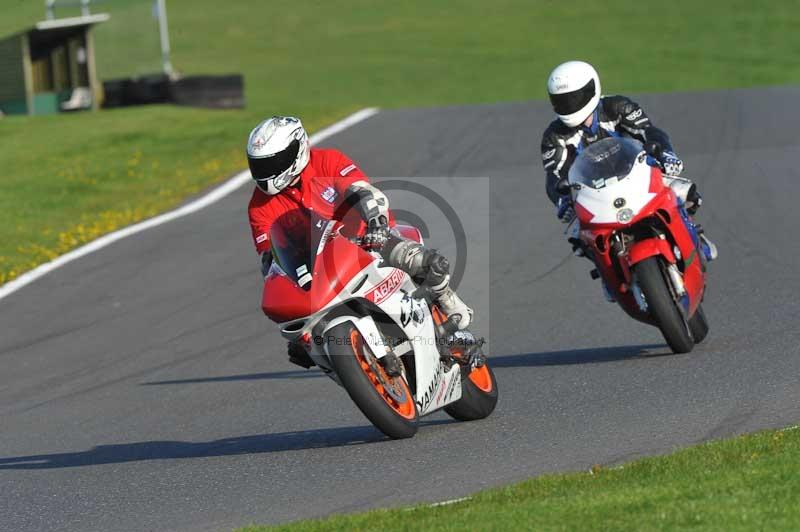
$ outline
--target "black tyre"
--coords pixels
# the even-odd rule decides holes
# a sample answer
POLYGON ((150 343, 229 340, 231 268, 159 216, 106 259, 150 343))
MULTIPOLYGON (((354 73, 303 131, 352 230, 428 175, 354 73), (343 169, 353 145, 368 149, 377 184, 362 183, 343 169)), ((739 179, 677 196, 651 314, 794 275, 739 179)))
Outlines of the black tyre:
POLYGON ((498 389, 495 377, 490 367, 486 364, 481 367, 474 369, 470 372, 470 368, 463 365, 461 369, 462 387, 462 395, 460 399, 444 408, 445 412, 453 418, 460 421, 469 421, 487 418, 494 410, 498 400, 498 389))
POLYGON ((640 262, 634 266, 635 275, 646 301, 649 312, 655 320, 664 338, 674 353, 688 353, 694 348, 694 342, 687 323, 682 313, 673 297, 666 278, 662 271, 659 257, 651 257, 640 262))
POLYGON ((709 327, 706 315, 705 314, 702 305, 699 305, 696 310, 695 313, 689 321, 689 325, 695 345, 701 343, 707 335, 709 331, 709 327))
POLYGON ((334 339, 328 342, 327 347, 332 364, 343 386, 362 413, 380 430, 389 437, 397 439, 412 437, 418 430, 418 412, 414 398, 403 376, 391 377, 385 372, 356 328, 349 322, 333 327, 325 336, 334 339))

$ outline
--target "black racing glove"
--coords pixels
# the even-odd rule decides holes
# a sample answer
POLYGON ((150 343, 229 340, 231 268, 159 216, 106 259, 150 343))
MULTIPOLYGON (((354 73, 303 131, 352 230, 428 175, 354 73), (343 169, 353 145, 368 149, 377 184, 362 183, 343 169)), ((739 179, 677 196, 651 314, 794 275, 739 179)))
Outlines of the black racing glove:
POLYGON ((366 234, 362 237, 361 242, 363 248, 370 251, 379 251, 387 244, 389 237, 389 229, 387 225, 381 225, 371 222, 366 234))
POLYGON ((655 159, 661 162, 664 151, 663 146, 658 142, 653 141, 649 141, 645 143, 644 148, 647 155, 649 155, 655 159))
POLYGON ((683 161, 673 152, 665 149, 660 143, 653 141, 649 141, 644 146, 645 151, 648 155, 657 160, 666 174, 672 176, 676 176, 680 175, 683 169, 683 161))

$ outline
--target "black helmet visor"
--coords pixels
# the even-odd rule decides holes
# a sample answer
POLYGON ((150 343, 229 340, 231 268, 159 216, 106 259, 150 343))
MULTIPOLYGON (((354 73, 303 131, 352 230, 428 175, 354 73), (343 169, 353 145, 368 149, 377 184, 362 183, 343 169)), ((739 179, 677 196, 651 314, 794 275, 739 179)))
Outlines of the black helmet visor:
POLYGON ((559 94, 550 94, 550 99, 555 112, 560 115, 569 115, 578 111, 588 104, 596 93, 595 82, 592 78, 588 83, 581 88, 571 92, 559 94))
POLYGON ((291 167, 296 160, 299 149, 299 141, 296 139, 291 142, 287 148, 282 151, 266 157, 256 158, 248 155, 248 160, 249 166, 253 179, 258 180, 263 180, 271 178, 281 174, 291 167))

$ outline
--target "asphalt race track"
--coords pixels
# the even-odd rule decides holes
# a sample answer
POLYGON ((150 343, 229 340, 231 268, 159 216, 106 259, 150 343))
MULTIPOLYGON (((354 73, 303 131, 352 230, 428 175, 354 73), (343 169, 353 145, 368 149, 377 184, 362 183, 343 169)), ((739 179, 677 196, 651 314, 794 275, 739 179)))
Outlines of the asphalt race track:
MULTIPOLYGON (((255 522, 267 523, 419 501, 440 501, 546 472, 585 469, 596 463, 612 464, 742 432, 800 421, 800 269, 799 210, 800 87, 640 97, 656 124, 666 128, 707 200, 698 218, 719 245, 721 257, 711 268, 706 308, 712 328, 708 339, 690 355, 672 356, 657 330, 634 322, 604 300, 599 282, 590 280, 588 262, 571 256, 544 190, 538 140, 552 113, 544 102, 383 112, 324 143, 344 149, 372 176, 421 176, 457 210, 470 238, 461 293, 477 310, 476 332, 486 336, 502 393, 494 416, 471 424, 452 423, 443 413, 428 417, 414 440, 388 441, 366 421, 341 389, 318 373, 291 366, 276 328, 259 313, 260 278, 244 215, 249 186, 200 212, 121 241, 62 268, 0 302, 0 531, 220 530, 255 522)), ((395 205, 427 222, 431 243, 451 254, 456 250, 433 204, 399 190, 389 194, 395 205)))

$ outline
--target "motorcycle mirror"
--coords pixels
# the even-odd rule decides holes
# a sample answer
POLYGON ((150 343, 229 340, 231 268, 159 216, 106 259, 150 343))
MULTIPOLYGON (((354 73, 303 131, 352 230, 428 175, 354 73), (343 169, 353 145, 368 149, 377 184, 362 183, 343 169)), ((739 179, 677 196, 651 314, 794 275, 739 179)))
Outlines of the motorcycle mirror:
POLYGON ((557 182, 555 188, 559 195, 566 195, 570 194, 571 188, 567 178, 560 178, 557 182))

